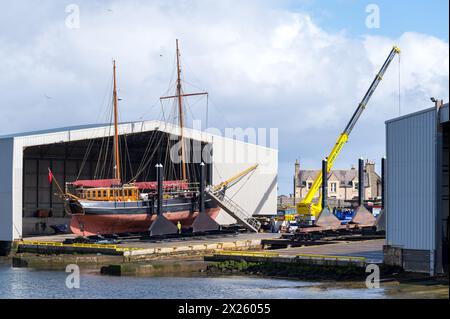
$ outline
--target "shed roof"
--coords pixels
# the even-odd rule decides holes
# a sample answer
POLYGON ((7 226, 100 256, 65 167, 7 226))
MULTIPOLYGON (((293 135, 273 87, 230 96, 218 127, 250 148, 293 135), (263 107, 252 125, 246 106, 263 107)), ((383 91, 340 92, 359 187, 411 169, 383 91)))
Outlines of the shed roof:
MULTIPOLYGON (((26 147, 31 146, 90 139, 112 135, 114 131, 110 128, 114 125, 109 124, 95 124, 81 125, 57 128, 10 134, 0 136, 0 140, 5 139, 21 140, 21 146, 26 147)), ((151 131, 159 131, 178 136, 182 133, 179 126, 171 123, 154 120, 143 121, 124 122, 119 124, 119 134, 133 134, 151 131)), ((218 138, 236 143, 247 145, 253 144, 239 139, 209 133, 203 131, 185 127, 183 130, 183 134, 186 138, 207 143, 212 143, 214 138, 218 138)), ((269 147, 257 144, 255 144, 259 149, 276 150, 269 147)))

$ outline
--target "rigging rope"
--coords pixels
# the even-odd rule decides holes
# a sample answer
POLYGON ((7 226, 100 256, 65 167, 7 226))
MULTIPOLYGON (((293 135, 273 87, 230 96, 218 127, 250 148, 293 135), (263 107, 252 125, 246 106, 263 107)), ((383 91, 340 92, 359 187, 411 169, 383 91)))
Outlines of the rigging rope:
POLYGON ((209 94, 207 94, 206 99, 207 97, 206 110, 206 118, 205 129, 209 128, 208 124, 209 116, 209 94))
MULTIPOLYGON (((101 104, 104 105, 100 110, 99 115, 98 113, 96 122, 100 122, 102 115, 106 113, 110 105, 107 101, 112 99, 107 99, 108 93, 109 91, 110 93, 112 88, 113 82, 113 78, 111 74, 111 79, 109 84, 105 91, 101 104)), ((94 133, 93 134, 91 139, 89 142, 81 164, 77 175, 76 179, 77 181, 80 177, 84 169, 94 144, 95 144, 94 133)), ((110 98, 112 97, 111 92, 109 96, 110 98)))
MULTIPOLYGON (((241 186, 234 194, 235 195, 233 195, 229 198, 232 199, 237 195, 235 194, 238 194, 247 183, 251 177, 252 177, 256 170, 254 170, 249 174, 251 175, 248 175, 246 180, 241 186)), ((239 179, 234 183, 230 186, 233 186, 238 183, 238 182, 242 180, 242 178, 239 179)))
MULTIPOLYGON (((106 176, 109 176, 109 168, 107 172, 106 169, 109 150, 110 144, 110 140, 112 137, 112 132, 111 134, 112 128, 112 124, 113 110, 114 109, 110 108, 110 115, 109 120, 108 133, 105 139, 106 139, 106 147, 105 152, 103 158, 102 168, 100 170, 99 174, 100 178, 102 178, 106 176)), ((110 165, 107 166, 110 167, 110 165)))

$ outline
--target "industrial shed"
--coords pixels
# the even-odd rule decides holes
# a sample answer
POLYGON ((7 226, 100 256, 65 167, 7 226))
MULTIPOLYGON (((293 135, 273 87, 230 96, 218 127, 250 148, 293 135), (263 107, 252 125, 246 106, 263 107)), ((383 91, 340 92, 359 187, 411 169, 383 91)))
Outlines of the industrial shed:
MULTIPOLYGON (((109 124, 72 127, 4 136, 0 136, 0 163, 2 168, 0 172, 0 241, 8 242, 28 236, 52 232, 50 225, 68 223, 70 217, 66 215, 61 201, 55 194, 55 186, 48 182, 48 167, 52 170, 55 177, 61 184, 78 179, 93 179, 98 152, 90 141, 99 140, 114 133, 109 124), (92 147, 89 157, 85 159, 87 147, 92 147)), ((227 191, 227 195, 237 203, 250 215, 271 214, 276 212, 277 188, 277 150, 221 136, 185 128, 183 134, 191 152, 197 147, 211 149, 212 159, 202 159, 207 161, 207 181, 214 185, 218 184, 255 164, 260 164, 256 170, 227 191)), ((180 127, 159 121, 142 121, 119 124, 120 136, 127 135, 128 162, 134 167, 139 165, 148 139, 154 134, 167 134, 175 137, 180 135, 180 127)), ((155 180, 154 167, 161 158, 161 154, 167 150, 167 143, 157 146, 155 158, 142 175, 149 180, 155 180)), ((236 221, 222 211, 217 220, 220 224, 230 224, 236 221)), ((193 171, 200 160, 194 156, 188 165, 193 171)))
POLYGON ((449 207, 448 203, 449 195, 449 138, 448 134, 449 118, 449 111, 448 104, 443 105, 441 100, 435 107, 390 120, 386 122, 387 156, 386 179, 386 245, 384 249, 385 263, 400 266, 407 271, 422 272, 433 274, 448 272, 448 248, 449 230, 448 225, 449 207))

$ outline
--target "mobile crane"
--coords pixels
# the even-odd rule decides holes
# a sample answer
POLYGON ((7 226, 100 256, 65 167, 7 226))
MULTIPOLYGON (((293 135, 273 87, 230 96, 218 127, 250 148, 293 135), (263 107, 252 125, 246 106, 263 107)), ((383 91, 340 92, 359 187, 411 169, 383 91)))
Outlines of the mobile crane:
MULTIPOLYGON (((396 46, 394 46, 389 55, 364 96, 343 132, 341 133, 327 159, 327 173, 330 172, 337 157, 345 144, 348 140, 350 134, 361 115, 368 103, 372 95, 381 81, 387 69, 393 60, 396 54, 400 54, 401 50, 396 46)), ((315 195, 321 186, 322 182, 322 172, 320 172, 314 181, 306 196, 297 206, 297 212, 302 223, 316 224, 315 223, 322 210, 322 195, 321 193, 317 203, 312 202, 315 195)))

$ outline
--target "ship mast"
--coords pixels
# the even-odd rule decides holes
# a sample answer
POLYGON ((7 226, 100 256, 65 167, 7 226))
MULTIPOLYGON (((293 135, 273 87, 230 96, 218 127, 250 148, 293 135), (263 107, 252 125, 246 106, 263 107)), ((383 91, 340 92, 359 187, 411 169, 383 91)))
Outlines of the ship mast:
POLYGON ((117 61, 113 60, 113 97, 114 119, 114 169, 115 179, 119 181, 119 184, 121 180, 120 171, 120 164, 119 147, 118 124, 118 103, 116 83, 116 62, 117 61))
POLYGON ((162 100, 166 99, 177 98, 178 109, 179 115, 180 137, 181 160, 182 178, 183 181, 187 181, 186 166, 185 154, 184 139, 184 122, 182 98, 190 96, 207 95, 208 93, 206 92, 183 94, 182 86, 181 81, 181 69, 180 58, 179 43, 177 38, 176 40, 176 50, 177 72, 177 78, 176 95, 172 96, 167 96, 159 98, 162 100))
POLYGON ((184 132, 183 113, 182 98, 181 75, 180 59, 179 58, 180 56, 178 43, 178 39, 176 39, 176 47, 177 69, 177 92, 178 102, 179 118, 180 132, 181 154, 182 176, 182 180, 186 182, 186 170, 184 143, 184 132))

